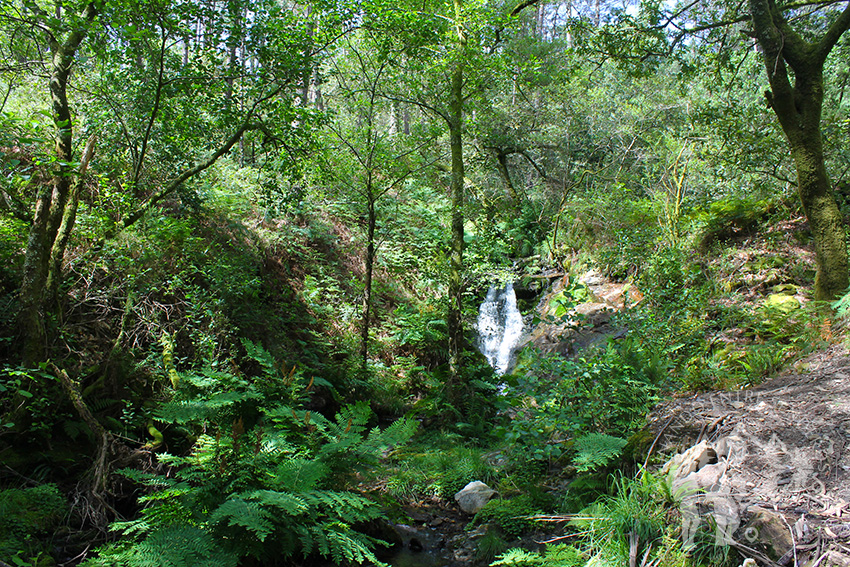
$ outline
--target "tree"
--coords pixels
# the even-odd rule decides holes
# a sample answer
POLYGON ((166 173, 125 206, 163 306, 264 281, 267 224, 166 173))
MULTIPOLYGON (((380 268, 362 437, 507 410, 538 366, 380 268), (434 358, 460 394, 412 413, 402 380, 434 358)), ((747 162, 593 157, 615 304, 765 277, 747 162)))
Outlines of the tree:
POLYGON ((250 25, 243 21, 247 3, 230 0, 232 23, 190 1, 175 6, 147 5, 141 11, 135 3, 115 3, 99 11, 97 2, 68 3, 51 14, 32 3, 7 0, 2 6, 0 24, 36 48, 46 42, 49 47, 49 91, 56 144, 51 156, 51 181, 42 185, 37 192, 20 288, 20 331, 23 337, 23 360, 28 366, 45 358, 48 332, 57 311, 57 291, 62 280, 63 258, 76 214, 78 186, 91 158, 91 150, 77 158, 74 134, 81 117, 110 144, 109 156, 129 156, 130 164, 110 161, 112 182, 128 193, 123 199, 132 206, 106 215, 111 221, 99 240, 100 244, 125 229, 241 143, 245 132, 260 131, 267 143, 298 144, 299 130, 309 123, 309 110, 296 107, 295 86, 316 49, 322 48, 312 29, 276 2, 252 2, 250 25), (87 86, 79 96, 90 104, 86 115, 74 114, 67 93, 72 79, 80 86, 87 86), (189 50, 188 44, 193 28, 204 31, 189 50), (233 45, 242 46, 242 56, 237 62, 233 45), (87 72, 106 80, 85 81, 87 72))
MULTIPOLYGON (((812 231, 817 261, 815 299, 830 300, 846 290, 849 277, 845 233, 825 163, 821 125, 824 97, 824 67, 831 52, 850 25, 850 2, 822 2, 778 3, 774 0, 750 0, 745 9, 743 4, 690 2, 659 12, 647 6, 643 28, 652 30, 652 40, 644 44, 644 52, 638 55, 633 48, 628 51, 633 60, 644 62, 663 56, 678 48, 691 53, 701 44, 715 57, 723 58, 723 52, 731 48, 748 49, 753 45, 736 37, 736 30, 756 40, 770 87, 764 96, 773 111, 787 140, 797 172, 797 191, 812 231)), ((624 22, 635 24, 635 20, 629 15, 612 29, 624 29, 624 22)))
POLYGON ((447 130, 450 161, 451 232, 448 249, 448 304, 446 321, 448 330, 448 376, 446 387, 450 401, 456 404, 462 400, 467 390, 462 375, 462 357, 464 346, 463 311, 464 262, 464 209, 466 205, 464 143, 469 99, 482 89, 483 76, 474 72, 486 58, 496 52, 506 26, 525 8, 535 4, 537 0, 525 0, 508 14, 495 15, 487 11, 495 7, 480 5, 467 6, 462 0, 453 0, 449 3, 438 2, 428 7, 428 12, 420 6, 400 14, 394 10, 389 18, 376 18, 367 24, 401 39, 401 51, 406 55, 396 63, 408 67, 398 74, 402 88, 386 95, 390 100, 417 105, 442 120, 447 130), (403 37, 399 38, 399 28, 404 31, 403 37))
POLYGON ((773 0, 750 0, 749 4, 754 34, 760 47, 770 88, 765 94, 768 104, 775 113, 789 144, 797 171, 798 192, 813 234, 818 269, 815 284, 815 299, 830 300, 845 292, 848 286, 848 264, 845 231, 825 164, 821 126, 821 120, 824 95, 824 66, 828 56, 844 32, 850 29, 850 1, 838 15, 832 14, 825 31, 806 40, 800 31, 792 27, 780 6, 773 0))
MULTIPOLYGON (((25 363, 30 364, 42 359, 46 339, 45 316, 48 309, 48 282, 51 278, 55 281, 59 276, 54 272, 61 264, 60 253, 64 253, 64 243, 72 226, 76 205, 75 198, 69 199, 74 177, 73 121, 67 95, 68 83, 77 52, 94 24, 98 12, 93 1, 78 7, 77 13, 69 9, 57 15, 50 15, 33 4, 19 10, 10 10, 5 17, 23 20, 43 32, 50 50, 48 87, 51 101, 51 111, 56 139, 51 179, 38 190, 26 250, 20 294, 21 326, 25 341, 23 353, 25 363), (65 218, 65 224, 64 236, 60 236, 60 228, 65 218)), ((85 169, 82 165, 76 175, 82 175, 85 169)))
MULTIPOLYGON (((374 266, 380 243, 377 237, 379 210, 379 201, 388 193, 396 191, 417 168, 410 159, 419 147, 406 148, 408 137, 389 127, 393 114, 393 109, 384 96, 386 73, 393 54, 382 49, 368 30, 357 37, 348 39, 334 64, 338 93, 342 99, 338 107, 329 102, 329 108, 334 111, 337 121, 330 126, 337 140, 353 159, 353 172, 345 170, 336 173, 335 178, 347 190, 361 198, 365 210, 366 238, 364 286, 360 334, 360 358, 364 374, 368 366, 370 323, 372 315, 374 266)), ((334 165, 338 166, 340 160, 336 159, 334 165)))

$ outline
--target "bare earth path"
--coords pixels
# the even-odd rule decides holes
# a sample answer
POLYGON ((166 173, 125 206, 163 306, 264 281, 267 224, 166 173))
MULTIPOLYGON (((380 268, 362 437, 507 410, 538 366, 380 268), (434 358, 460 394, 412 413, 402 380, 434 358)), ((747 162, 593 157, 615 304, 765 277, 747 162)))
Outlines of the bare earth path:
POLYGON ((723 494, 735 509, 733 526, 741 521, 733 539, 745 553, 749 546, 773 559, 752 554, 762 565, 850 565, 850 353, 845 346, 834 346, 812 356, 755 389, 735 392, 714 392, 670 400, 657 408, 651 417, 652 429, 658 439, 653 453, 673 454, 705 440, 718 454, 718 470, 722 475, 709 494, 723 494), (767 550, 757 538, 752 518, 765 510, 784 531, 769 539, 784 539, 790 545, 779 551, 767 550))

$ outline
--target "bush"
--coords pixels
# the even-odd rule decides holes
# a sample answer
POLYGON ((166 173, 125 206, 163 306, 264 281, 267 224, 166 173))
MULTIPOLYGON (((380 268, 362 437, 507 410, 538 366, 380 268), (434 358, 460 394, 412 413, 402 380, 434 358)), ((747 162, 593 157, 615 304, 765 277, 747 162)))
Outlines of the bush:
POLYGON ((137 519, 113 524, 112 529, 124 536, 118 543, 100 548, 98 557, 86 561, 88 566, 184 565, 235 566, 249 557, 261 562, 318 554, 339 563, 375 562, 372 539, 354 529, 353 525, 381 516, 379 508, 362 495, 345 489, 355 473, 375 464, 388 449, 408 441, 417 424, 402 418, 383 430, 368 427, 372 414, 366 402, 344 408, 333 420, 301 408, 308 392, 318 378, 306 379, 295 372, 282 373, 273 359, 258 346, 245 342, 248 356, 257 363, 258 377, 247 377, 212 369, 180 375, 180 387, 175 398, 155 411, 159 421, 198 435, 189 455, 159 454, 159 461, 169 469, 168 475, 129 470, 122 473, 148 489, 140 501, 146 505, 137 519))

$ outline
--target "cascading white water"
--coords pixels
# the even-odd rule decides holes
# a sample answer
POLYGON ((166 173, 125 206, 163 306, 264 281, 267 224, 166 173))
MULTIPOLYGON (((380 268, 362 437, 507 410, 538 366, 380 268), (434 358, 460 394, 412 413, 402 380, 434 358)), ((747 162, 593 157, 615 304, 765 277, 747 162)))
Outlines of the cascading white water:
POLYGON ((478 347, 499 376, 503 374, 509 369, 514 351, 522 336, 524 328, 523 318, 517 307, 517 301, 512 282, 508 283, 503 289, 493 285, 489 288, 485 301, 481 304, 477 323, 478 341, 478 347))

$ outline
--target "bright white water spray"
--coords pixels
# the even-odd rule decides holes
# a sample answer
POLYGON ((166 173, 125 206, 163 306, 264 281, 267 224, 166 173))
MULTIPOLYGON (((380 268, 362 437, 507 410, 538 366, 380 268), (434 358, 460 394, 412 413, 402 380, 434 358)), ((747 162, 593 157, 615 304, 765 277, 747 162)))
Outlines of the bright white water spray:
POLYGON ((481 304, 477 323, 478 341, 478 347, 498 375, 503 375, 509 368, 514 351, 522 336, 524 328, 523 318, 517 307, 516 295, 512 283, 508 283, 503 289, 493 285, 489 289, 485 301, 481 304))

